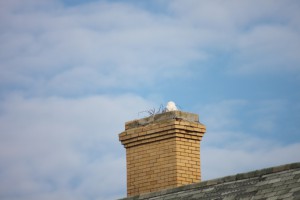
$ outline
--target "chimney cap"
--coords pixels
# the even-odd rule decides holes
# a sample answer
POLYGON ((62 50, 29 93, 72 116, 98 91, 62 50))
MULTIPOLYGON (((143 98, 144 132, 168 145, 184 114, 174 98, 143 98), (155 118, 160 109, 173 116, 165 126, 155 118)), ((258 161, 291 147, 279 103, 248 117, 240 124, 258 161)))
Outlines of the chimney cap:
POLYGON ((199 123, 199 115, 197 114, 186 112, 180 111, 176 110, 178 111, 171 111, 153 115, 148 117, 143 118, 130 121, 126 122, 125 125, 127 131, 127 129, 136 128, 142 126, 148 125, 148 124, 171 119, 180 119, 191 122, 199 123))

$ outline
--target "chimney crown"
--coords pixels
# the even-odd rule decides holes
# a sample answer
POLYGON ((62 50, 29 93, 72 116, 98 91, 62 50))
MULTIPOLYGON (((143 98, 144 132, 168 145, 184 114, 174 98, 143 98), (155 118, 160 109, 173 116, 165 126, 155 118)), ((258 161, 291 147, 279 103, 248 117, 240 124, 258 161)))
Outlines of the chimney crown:
POLYGON ((168 111, 170 112, 166 112, 158 114, 157 114, 147 117, 130 121, 126 122, 125 125, 125 130, 133 128, 136 128, 141 126, 145 126, 152 123, 162 123, 165 121, 173 119, 182 120, 186 120, 184 121, 199 123, 199 116, 196 114, 187 112, 179 111, 168 111))

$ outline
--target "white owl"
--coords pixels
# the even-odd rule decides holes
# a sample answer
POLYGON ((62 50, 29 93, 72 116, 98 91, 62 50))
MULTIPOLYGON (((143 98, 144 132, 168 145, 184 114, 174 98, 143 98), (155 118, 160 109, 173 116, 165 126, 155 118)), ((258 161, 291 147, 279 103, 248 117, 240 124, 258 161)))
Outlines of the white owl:
POLYGON ((167 104, 166 108, 166 112, 170 111, 174 111, 178 110, 175 103, 173 101, 169 101, 167 104))

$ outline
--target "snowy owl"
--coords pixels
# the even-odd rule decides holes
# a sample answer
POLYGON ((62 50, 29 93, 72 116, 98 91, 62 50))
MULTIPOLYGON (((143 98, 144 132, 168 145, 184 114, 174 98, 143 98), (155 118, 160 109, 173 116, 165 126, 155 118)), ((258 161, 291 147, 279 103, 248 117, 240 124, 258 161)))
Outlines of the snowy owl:
POLYGON ((173 101, 169 101, 167 104, 166 109, 167 113, 169 111, 174 111, 178 110, 175 103, 173 101))

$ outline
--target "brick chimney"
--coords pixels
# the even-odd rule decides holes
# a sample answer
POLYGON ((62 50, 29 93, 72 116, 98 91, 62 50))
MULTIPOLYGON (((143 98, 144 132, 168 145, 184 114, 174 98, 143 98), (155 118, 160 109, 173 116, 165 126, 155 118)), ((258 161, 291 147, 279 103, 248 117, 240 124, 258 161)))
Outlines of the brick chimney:
POLYGON ((179 111, 171 111, 163 113, 125 123, 125 131, 119 134, 119 139, 126 149, 127 171, 127 195, 132 196, 144 193, 158 191, 163 189, 177 187, 183 185, 199 182, 201 180, 200 161, 200 142, 206 129, 204 125, 199 122, 199 118, 197 114, 190 113, 179 111))

